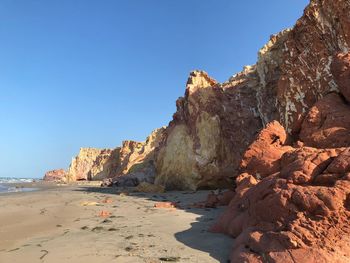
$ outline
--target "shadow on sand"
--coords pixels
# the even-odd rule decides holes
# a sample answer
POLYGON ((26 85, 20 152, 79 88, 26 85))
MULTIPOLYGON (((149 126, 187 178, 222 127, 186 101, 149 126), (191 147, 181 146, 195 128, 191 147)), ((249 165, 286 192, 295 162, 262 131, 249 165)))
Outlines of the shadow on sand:
POLYGON ((193 203, 205 200, 208 193, 208 191, 187 192, 185 191, 175 191, 158 194, 144 193, 132 192, 132 189, 124 189, 113 187, 114 188, 94 187, 81 187, 75 190, 93 193, 116 194, 127 191, 129 196, 140 198, 156 202, 167 201, 179 203, 179 208, 189 213, 197 214, 198 216, 195 222, 191 223, 191 227, 184 231, 175 233, 176 240, 193 249, 202 251, 207 253, 214 259, 221 263, 225 263, 229 262, 229 253, 231 249, 233 239, 225 235, 208 232, 209 227, 214 223, 216 218, 222 213, 225 208, 223 207, 219 208, 203 209, 190 207, 193 203))

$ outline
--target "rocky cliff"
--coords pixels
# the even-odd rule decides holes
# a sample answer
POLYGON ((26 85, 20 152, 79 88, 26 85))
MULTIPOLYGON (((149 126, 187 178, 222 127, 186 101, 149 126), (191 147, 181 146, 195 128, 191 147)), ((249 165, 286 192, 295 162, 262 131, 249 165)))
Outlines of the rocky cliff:
POLYGON ((269 103, 259 107, 259 114, 265 126, 243 155, 235 182, 236 187, 234 196, 225 212, 211 230, 225 233, 235 237, 230 262, 348 262, 350 257, 350 231, 349 227, 350 211, 349 206, 350 188, 350 114, 350 66, 349 54, 350 1, 330 1, 312 0, 295 27, 276 36, 260 53, 258 68, 260 84, 257 95, 258 101, 268 101, 269 103), (275 121, 267 123, 272 120, 279 120, 282 125, 275 121))
POLYGON ((169 189, 188 189, 226 187, 231 184, 230 179, 238 165, 244 151, 254 138, 256 134, 263 126, 257 110, 257 100, 255 94, 258 83, 258 75, 255 67, 246 67, 244 71, 231 78, 228 82, 221 84, 217 82, 202 71, 195 71, 191 73, 187 83, 185 96, 176 101, 177 111, 165 132, 165 136, 157 150, 156 164, 157 174, 156 183, 165 185, 169 189))
POLYGON ((120 148, 112 149, 81 148, 79 154, 74 158, 73 158, 69 168, 67 176, 69 181, 88 180, 101 180, 105 178, 110 178, 114 176, 116 170, 119 165, 119 154, 120 148))
POLYGON ((195 189, 203 187, 219 187, 230 183, 230 177, 234 182, 235 192, 228 208, 211 230, 224 233, 235 237, 231 258, 232 262, 348 262, 350 257, 349 203, 350 171, 350 52, 350 2, 345 0, 312 0, 294 27, 271 37, 270 42, 260 50, 257 64, 246 68, 223 84, 218 83, 202 71, 192 72, 187 83, 185 96, 177 101, 177 111, 165 132, 165 136, 156 152, 157 183, 166 185, 170 189, 195 189))
MULTIPOLYGON (((349 2, 342 0, 333 1, 313 0, 305 10, 303 16, 299 19, 294 27, 272 36, 269 42, 259 51, 257 65, 245 67, 243 71, 233 76, 227 82, 220 84, 202 71, 195 71, 191 73, 187 83, 185 96, 177 101, 177 111, 166 130, 166 135, 157 152, 157 183, 166 185, 170 189, 189 189, 221 187, 230 184, 230 178, 238 175, 238 168, 242 155, 253 140, 259 130, 275 119, 279 121, 290 136, 298 137, 302 125, 306 125, 304 119, 309 110, 319 100, 331 92, 339 92, 339 85, 336 81, 336 62, 343 59, 338 52, 348 52, 350 43, 349 2)), ((347 75, 341 74, 342 85, 348 84, 347 75)), ((303 132, 300 136, 306 141, 315 140, 316 133, 313 138, 306 139, 303 132)), ((346 63, 345 68, 350 66, 346 63)))
POLYGON ((152 132, 150 136, 148 136, 145 142, 123 141, 122 146, 114 149, 81 148, 79 153, 72 161, 68 171, 67 177, 69 181, 86 180, 101 180, 109 178, 115 178, 115 181, 129 179, 142 181, 142 177, 146 181, 154 181, 155 174, 154 161, 154 150, 158 145, 162 138, 164 128, 160 128, 152 132), (124 175, 129 175, 128 177, 121 179, 119 178, 124 175))
POLYGON ((169 189, 232 188, 230 205, 211 230, 235 237, 230 262, 349 262, 350 250, 350 84, 350 2, 346 0, 312 0, 294 27, 272 36, 269 42, 259 51, 256 65, 244 67, 243 71, 231 77, 227 82, 219 83, 202 71, 192 71, 187 81, 185 95, 176 101, 177 110, 168 126, 155 132, 143 143, 124 141, 122 147, 111 150, 83 149, 72 162, 68 175, 73 180, 112 178, 115 184, 135 185, 142 181, 154 182, 169 189))

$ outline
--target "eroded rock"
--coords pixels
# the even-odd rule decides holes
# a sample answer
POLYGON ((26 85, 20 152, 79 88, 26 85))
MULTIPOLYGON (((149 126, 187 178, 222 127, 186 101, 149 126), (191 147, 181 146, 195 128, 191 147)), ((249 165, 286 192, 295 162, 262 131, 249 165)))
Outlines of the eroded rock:
POLYGON ((331 93, 318 101, 311 109, 303 122, 299 136, 300 140, 304 141, 304 145, 313 147, 322 148, 350 147, 350 107, 337 93, 331 93))
POLYGON ((43 179, 45 181, 60 182, 65 181, 67 173, 64 169, 56 169, 58 170, 54 170, 46 172, 43 179))
POLYGON ((118 147, 114 149, 81 148, 79 154, 73 159, 69 169, 67 177, 70 181, 83 180, 104 180, 103 186, 119 185, 120 186, 135 186, 144 181, 147 182, 154 182, 155 177, 154 158, 154 150, 159 144, 162 139, 164 128, 160 128, 153 131, 147 138, 145 142, 125 141, 123 142, 122 147, 118 147))
POLYGON ((244 154, 240 165, 240 169, 247 173, 252 174, 259 179, 261 177, 265 177, 271 174, 278 172, 281 168, 281 164, 280 160, 283 154, 288 151, 294 149, 287 145, 287 140, 288 136, 284 128, 276 121, 267 124, 266 128, 262 130, 254 141, 248 148, 244 154))
POLYGON ((157 174, 156 183, 165 185, 169 189, 188 189, 228 187, 231 183, 229 176, 233 175, 246 148, 252 141, 262 125, 256 111, 256 98, 249 95, 255 93, 254 88, 257 84, 257 75, 254 67, 247 67, 243 72, 233 77, 227 82, 223 84, 219 84, 202 71, 195 71, 191 73, 187 83, 185 97, 178 99, 177 104, 177 112, 173 115, 173 120, 166 129, 164 138, 156 152, 156 168, 157 174))
POLYGON ((120 148, 112 149, 81 148, 79 154, 73 159, 69 168, 67 178, 68 176, 69 181, 90 180, 101 180, 105 178, 109 178, 115 176, 115 171, 118 166, 119 160, 119 154, 120 148))
POLYGON ((231 256, 232 262, 300 262, 347 262, 350 252, 350 229, 348 225, 350 221, 350 214, 348 205, 350 192, 349 169, 349 148, 323 150, 305 147, 297 150, 293 153, 287 152, 283 158, 287 163, 287 167, 279 173, 274 174, 264 178, 259 182, 250 183, 244 187, 239 187, 243 180, 237 182, 236 194, 226 211, 213 227, 212 231, 226 233, 236 238, 234 244, 231 256), (321 183, 317 178, 329 175, 333 174, 331 182, 327 179, 321 183), (300 182, 300 170, 304 174, 302 182, 300 182), (295 166, 300 168, 289 169, 295 166))

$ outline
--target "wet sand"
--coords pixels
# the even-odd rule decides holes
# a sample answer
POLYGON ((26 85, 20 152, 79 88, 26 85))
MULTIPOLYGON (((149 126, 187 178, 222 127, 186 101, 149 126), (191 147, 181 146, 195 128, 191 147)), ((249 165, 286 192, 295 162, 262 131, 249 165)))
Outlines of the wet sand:
POLYGON ((207 191, 195 192, 170 192, 162 194, 149 194, 129 192, 129 195, 120 194, 120 190, 111 188, 102 188, 89 185, 57 186, 53 184, 46 184, 34 183, 33 187, 40 187, 41 191, 4 194, 0 194, 0 262, 4 263, 39 262, 95 262, 128 262, 132 263, 145 262, 149 263, 164 262, 227 262, 232 243, 232 239, 223 235, 206 232, 217 216, 222 212, 223 208, 215 209, 208 209, 190 208, 191 203, 204 200, 207 195, 207 191), (177 209, 163 208, 154 208, 154 204, 161 201, 179 202, 181 208, 177 209), (101 213, 106 213, 106 217, 100 217, 101 213))

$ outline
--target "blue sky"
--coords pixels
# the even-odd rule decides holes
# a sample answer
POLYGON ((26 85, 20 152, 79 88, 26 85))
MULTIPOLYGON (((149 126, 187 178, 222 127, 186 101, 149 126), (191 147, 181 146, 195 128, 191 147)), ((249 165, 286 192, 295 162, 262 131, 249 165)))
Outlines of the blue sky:
POLYGON ((224 81, 245 65, 255 63, 258 49, 268 41, 270 35, 293 25, 309 1, 303 0, 236 1, 230 0, 60 0, 0 0, 0 6, 0 158, 0 176, 27 177, 42 177, 45 171, 56 168, 67 168, 72 157, 78 153, 80 147, 116 147, 125 139, 142 140, 155 128, 168 124, 175 110, 175 100, 184 94, 185 84, 189 71, 202 68, 218 81, 224 81))

